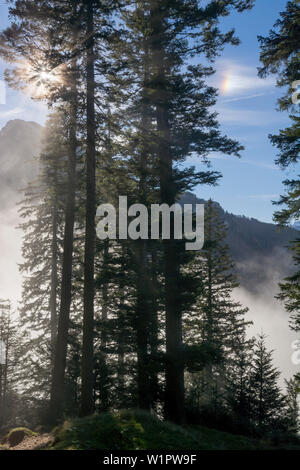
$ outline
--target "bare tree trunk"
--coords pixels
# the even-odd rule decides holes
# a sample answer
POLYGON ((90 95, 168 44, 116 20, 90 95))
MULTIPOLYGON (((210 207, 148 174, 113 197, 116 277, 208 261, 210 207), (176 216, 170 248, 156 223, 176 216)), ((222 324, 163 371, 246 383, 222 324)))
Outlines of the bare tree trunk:
POLYGON ((93 375, 94 335, 94 268, 95 246, 95 222, 96 204, 95 177, 96 155, 96 133, 95 110, 95 68, 94 45, 94 13, 93 0, 87 0, 87 65, 86 69, 87 73, 87 166, 86 189, 86 221, 85 244, 84 275, 84 306, 83 329, 82 364, 82 391, 81 416, 91 415, 94 411, 93 386, 94 379, 93 375))
POLYGON ((69 155, 68 153, 69 164, 67 194, 67 199, 65 215, 65 220, 63 252, 61 292, 60 309, 58 323, 57 335, 54 358, 54 363, 51 392, 50 411, 49 419, 54 422, 58 420, 61 416, 63 408, 65 391, 64 385, 68 339, 72 287, 72 274, 73 252, 75 212, 76 163, 77 145, 77 89, 76 72, 77 66, 75 58, 72 65, 72 100, 70 104, 69 155))
POLYGON ((51 279, 50 298, 49 302, 50 312, 50 323, 51 335, 50 340, 51 356, 52 368, 54 364, 55 349, 57 330, 57 299, 58 277, 58 257, 57 234, 57 197, 55 197, 54 205, 52 215, 52 245, 51 250, 52 254, 51 265, 51 279))
POLYGON ((99 387, 100 391, 100 411, 107 411, 109 407, 108 380, 108 374, 107 355, 106 351, 107 347, 107 331, 108 309, 108 292, 107 273, 106 275, 108 259, 109 241, 105 239, 104 244, 104 249, 103 264, 104 268, 103 277, 102 300, 101 327, 102 325, 101 331, 100 346, 101 350, 100 365, 100 383, 99 387))
POLYGON ((11 346, 10 342, 11 336, 10 324, 11 326, 10 306, 9 309, 9 316, 7 326, 6 346, 5 357, 4 377, 3 384, 3 401, 5 405, 5 403, 8 389, 8 378, 9 358, 10 346, 11 346))
MULTIPOLYGON (((165 414, 166 418, 180 424, 184 421, 184 366, 182 360, 182 317, 179 292, 180 292, 178 255, 172 229, 170 240, 163 240, 164 260, 165 292, 166 327, 166 380, 165 403, 165 414)), ((176 192, 173 173, 173 162, 171 148, 171 140, 168 110, 169 108, 166 71, 167 60, 163 42, 165 32, 164 15, 161 9, 159 0, 152 0, 151 5, 152 43, 154 74, 153 80, 156 91, 154 95, 158 136, 158 153, 160 176, 160 192, 161 202, 172 206, 176 200, 176 192)), ((171 227, 175 226, 171 217, 171 227)))
POLYGON ((149 286, 147 273, 148 269, 147 264, 147 257, 146 244, 144 240, 138 240, 137 253, 137 298, 136 313, 137 323, 136 327, 137 335, 137 374, 138 396, 138 406, 143 409, 150 410, 151 406, 150 385, 150 374, 148 349, 149 341, 149 311, 148 290, 149 286))
POLYGON ((151 255, 151 282, 150 286, 151 290, 151 300, 150 331, 150 343, 151 357, 150 380, 151 407, 155 410, 159 397, 159 390, 158 371, 159 367, 158 356, 158 334, 159 330, 158 319, 158 312, 159 308, 158 304, 159 288, 159 283, 157 278, 158 274, 157 269, 157 262, 155 248, 151 255))
MULTIPOLYGON (((137 366, 138 406, 143 409, 150 410, 151 406, 150 385, 150 379, 149 356, 148 351, 150 327, 149 280, 149 270, 147 258, 147 252, 148 244, 146 240, 137 240, 135 243, 136 248, 137 284, 137 297, 136 312, 137 324, 136 328, 137 334, 137 366)), ((144 46, 144 86, 142 112, 141 128, 140 132, 142 133, 141 140, 139 171, 139 202, 147 206, 147 179, 148 137, 148 131, 151 124, 151 120, 149 116, 147 92, 145 88, 149 72, 149 51, 144 46)))

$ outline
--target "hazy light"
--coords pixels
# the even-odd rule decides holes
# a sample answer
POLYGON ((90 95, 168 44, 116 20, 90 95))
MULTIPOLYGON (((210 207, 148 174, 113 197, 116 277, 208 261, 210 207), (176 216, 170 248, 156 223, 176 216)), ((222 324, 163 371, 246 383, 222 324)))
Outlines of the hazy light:
POLYGON ((56 81, 55 75, 53 73, 45 71, 42 71, 40 75, 40 77, 42 81, 46 81, 51 82, 56 81))
POLYGON ((39 66, 39 63, 27 61, 22 61, 14 70, 14 76, 19 82, 23 91, 35 99, 46 99, 50 94, 52 88, 64 83, 64 79, 63 66, 57 67, 54 69, 48 69, 43 65, 39 66))
POLYGON ((0 342, 0 365, 5 365, 6 363, 6 349, 5 344, 1 339, 0 342))

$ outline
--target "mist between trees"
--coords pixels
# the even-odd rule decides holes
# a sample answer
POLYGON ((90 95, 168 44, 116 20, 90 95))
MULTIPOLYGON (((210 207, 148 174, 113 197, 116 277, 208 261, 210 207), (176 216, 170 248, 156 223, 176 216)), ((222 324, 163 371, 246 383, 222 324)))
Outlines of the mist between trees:
MULTIPOLYGON (((206 82, 214 72, 214 60, 226 45, 239 45, 233 30, 224 33, 219 21, 232 12, 252 9, 254 0, 201 2, 157 0, 128 2, 26 0, 22 2, 11 2, 11 26, 0 34, 0 55, 9 65, 6 75, 7 84, 49 104, 49 116, 43 134, 41 149, 37 145, 38 172, 28 185, 20 205, 21 229, 24 233, 21 270, 23 278, 22 300, 15 320, 8 303, 3 302, 0 308, 0 337, 5 344, 6 360, 0 375, 0 426, 4 429, 21 422, 30 425, 61 422, 63 418, 137 407, 179 424, 199 424, 257 437, 274 433, 296 434, 298 424, 298 377, 286 381, 285 390, 279 387, 280 372, 275 366, 264 335, 252 338, 247 306, 237 300, 241 293, 232 254, 227 243, 228 225, 217 203, 205 201, 204 233, 196 237, 202 250, 186 250, 184 239, 176 239, 174 224, 170 223, 170 236, 165 238, 162 229, 154 239, 96 238, 96 207, 118 207, 120 194, 126 197, 129 205, 140 204, 149 211, 152 205, 171 207, 195 187, 218 184, 221 174, 210 169, 209 156, 212 152, 240 156, 244 147, 221 132, 214 108, 218 92, 206 82), (190 155, 199 157, 201 171, 183 164, 190 155)), ((272 36, 262 39, 262 75, 275 72, 269 51, 272 36)), ((299 331, 298 309, 289 303, 291 288, 281 285, 294 330, 299 331)), ((299 17, 299 6, 288 1, 289 15, 299 17)), ((272 140, 286 149, 282 136, 272 140)), ((288 222, 278 214, 277 219, 283 224, 288 222)))

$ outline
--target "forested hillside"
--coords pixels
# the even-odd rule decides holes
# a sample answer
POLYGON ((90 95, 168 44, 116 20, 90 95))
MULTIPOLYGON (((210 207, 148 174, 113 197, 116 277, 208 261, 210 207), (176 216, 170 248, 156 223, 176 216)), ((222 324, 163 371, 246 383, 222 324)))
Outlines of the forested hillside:
MULTIPOLYGON (((235 263, 235 267, 241 286, 247 290, 255 292, 260 289, 262 285, 266 285, 271 283, 275 286, 278 281, 283 279, 293 272, 293 265, 291 256, 288 251, 289 243, 299 235, 295 229, 286 227, 279 227, 274 224, 261 222, 253 218, 249 218, 245 216, 232 214, 224 210, 217 201, 215 204, 220 216, 226 224, 227 228, 227 234, 226 239, 235 263)), ((182 198, 182 203, 193 204, 202 203, 206 204, 208 202, 198 198, 190 193, 186 193, 182 198)))

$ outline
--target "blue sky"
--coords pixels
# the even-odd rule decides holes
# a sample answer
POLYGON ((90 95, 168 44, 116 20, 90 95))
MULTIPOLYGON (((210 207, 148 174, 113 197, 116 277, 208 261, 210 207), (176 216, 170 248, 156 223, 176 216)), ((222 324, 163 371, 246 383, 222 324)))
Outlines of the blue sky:
MULTIPOLYGON (((288 115, 275 111, 277 98, 282 94, 282 90, 276 88, 273 76, 262 81, 257 76, 257 68, 259 64, 259 50, 257 35, 266 35, 286 5, 287 0, 257 0, 256 5, 252 11, 241 14, 234 13, 223 21, 224 30, 235 26, 236 32, 242 43, 239 47, 227 46, 216 64, 218 71, 211 82, 221 90, 217 107, 223 132, 246 146, 241 159, 219 155, 212 155, 212 168, 222 172, 223 177, 218 187, 198 187, 195 192, 199 197, 212 198, 221 203, 224 209, 237 214, 241 214, 271 223, 274 210, 271 200, 276 200, 283 191, 282 181, 292 170, 284 173, 274 165, 276 150, 268 141, 268 134, 275 133, 289 124, 288 115)), ((44 123, 47 113, 46 107, 40 103, 35 102, 20 92, 7 90, 6 104, 0 104, 0 128, 10 119, 24 119, 44 123)), ((3 2, 0 5, 0 29, 8 23, 7 8, 3 2)), ((4 64, 0 62, 0 76, 3 77, 4 64)))

